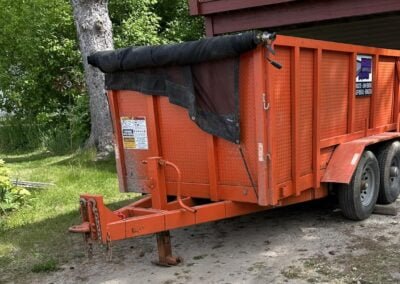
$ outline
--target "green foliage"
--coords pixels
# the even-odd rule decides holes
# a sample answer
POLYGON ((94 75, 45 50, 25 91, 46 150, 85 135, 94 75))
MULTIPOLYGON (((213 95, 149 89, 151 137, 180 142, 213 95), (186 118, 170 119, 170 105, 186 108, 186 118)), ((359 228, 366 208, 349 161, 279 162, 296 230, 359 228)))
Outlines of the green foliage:
POLYGON ((0 122, 0 149, 5 152, 14 152, 22 150, 27 151, 42 148, 46 149, 54 153, 65 153, 70 152, 80 147, 85 141, 89 135, 90 117, 88 111, 88 96, 84 95, 76 96, 76 101, 74 105, 71 105, 63 111, 62 115, 64 119, 60 122, 60 115, 41 114, 36 117, 36 121, 11 115, 4 117, 0 122))
POLYGON ((5 164, 3 160, 0 160, 0 215, 13 210, 19 209, 20 207, 26 200, 30 195, 29 191, 25 189, 17 187, 14 187, 11 183, 9 176, 9 171, 5 164))
POLYGON ((75 38, 75 30, 69 2, 62 0, 49 1, 45 0, 25 1, 14 1, 0 0, 0 8, 2 12, 0 19, 1 30, 0 35, 0 48, 5 56, 0 56, 0 90, 4 93, 0 98, 0 104, 3 109, 17 117, 33 119, 45 123, 48 116, 58 116, 62 118, 62 114, 68 106, 74 102, 75 96, 84 93, 83 82, 80 60, 80 56, 75 38))
POLYGON ((188 8, 188 0, 160 0, 157 4, 156 8, 159 13, 161 19, 160 23, 161 31, 161 37, 165 39, 164 42, 166 43, 187 41, 196 40, 202 38, 204 34, 204 22, 203 18, 199 17, 190 16, 188 8))
POLYGON ((94 161, 97 152, 92 151, 78 151, 71 154, 55 155, 46 151, 37 151, 29 153, 8 155, 1 153, 5 160, 12 174, 22 180, 36 181, 53 183, 54 186, 31 191, 31 197, 29 201, 29 206, 25 206, 5 216, 0 216, 0 283, 27 283, 32 282, 32 276, 29 272, 36 266, 44 268, 47 261, 54 260, 57 268, 75 262, 78 257, 84 259, 86 252, 71 248, 82 242, 82 237, 78 234, 68 234, 66 229, 81 222, 78 209, 79 205, 79 195, 83 193, 94 194, 100 194, 104 196, 104 200, 108 207, 115 210, 131 203, 141 195, 134 193, 121 194, 118 190, 118 184, 115 166, 115 159, 104 161, 94 161))
POLYGON ((19 149, 30 150, 40 147, 41 144, 40 135, 37 135, 40 133, 38 125, 30 123, 28 120, 22 119, 17 119, 6 117, 1 120, 0 125, 0 150, 7 152, 11 152, 19 150, 19 149))
MULTIPOLYGON (((78 104, 85 92, 81 60, 78 48, 70 3, 64 0, 40 0, 28 1, 20 0, 14 1, 0 0, 0 27, 0 49, 2 53, 0 60, 0 108, 10 114, 8 118, 0 124, 0 133, 5 134, 0 136, 0 146, 2 150, 30 149, 42 146, 46 142, 41 138, 53 136, 54 129, 61 129, 70 128, 70 119, 71 110, 78 104)), ((89 126, 87 119, 81 122, 79 128, 84 127, 88 130, 89 126)), ((88 108, 86 104, 83 113, 88 114, 88 108)), ((83 135, 83 139, 87 137, 86 131, 83 135)))
POLYGON ((202 37, 204 30, 202 18, 189 16, 187 0, 123 0, 119 1, 110 1, 110 16, 113 23, 114 38, 116 47, 121 47, 135 45, 163 44, 200 39, 202 37))
MULTIPOLYGON (((83 143, 88 136, 90 127, 88 101, 85 89, 84 76, 70 1, 66 0, 18 0, 14 1, 0 0, 0 80, 0 110, 6 111, 10 117, 0 122, 0 150, 7 151, 32 149, 44 146, 53 151, 75 148, 83 143)), ((111 0, 109 4, 110 17, 113 23, 113 32, 116 47, 135 45, 163 44, 197 39, 203 36, 203 19, 189 16, 187 0, 111 0)))

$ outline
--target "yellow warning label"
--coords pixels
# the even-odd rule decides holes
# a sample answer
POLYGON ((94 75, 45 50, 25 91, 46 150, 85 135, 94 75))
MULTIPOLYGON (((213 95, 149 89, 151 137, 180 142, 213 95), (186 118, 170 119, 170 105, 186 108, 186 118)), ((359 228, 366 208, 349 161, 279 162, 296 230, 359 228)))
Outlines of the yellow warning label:
POLYGON ((136 149, 136 146, 135 139, 133 138, 124 137, 123 140, 123 144, 125 149, 136 149))
POLYGON ((121 126, 123 143, 124 149, 137 149, 148 150, 148 139, 147 132, 146 117, 121 117, 121 126))

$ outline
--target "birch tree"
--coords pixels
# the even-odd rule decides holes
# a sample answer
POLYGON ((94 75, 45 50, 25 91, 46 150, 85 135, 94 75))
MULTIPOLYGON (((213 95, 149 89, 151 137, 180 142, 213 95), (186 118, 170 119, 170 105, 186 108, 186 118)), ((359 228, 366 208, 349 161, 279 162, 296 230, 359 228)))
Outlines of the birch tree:
POLYGON ((104 87, 104 74, 99 70, 89 65, 87 61, 87 56, 96 51, 113 49, 112 24, 109 17, 108 4, 108 0, 71 0, 78 39, 84 67, 86 85, 89 96, 91 123, 91 130, 89 139, 87 144, 91 146, 95 145, 99 153, 109 152, 112 148, 112 129, 109 109, 104 87))

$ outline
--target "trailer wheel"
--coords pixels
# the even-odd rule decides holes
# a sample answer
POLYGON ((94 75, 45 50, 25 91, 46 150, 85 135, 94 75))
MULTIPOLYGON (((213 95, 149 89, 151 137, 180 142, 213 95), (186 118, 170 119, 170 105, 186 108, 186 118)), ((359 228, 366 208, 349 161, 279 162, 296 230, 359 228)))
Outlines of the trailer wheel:
POLYGON ((389 204, 393 202, 398 198, 400 191, 400 142, 396 141, 386 146, 378 153, 378 158, 380 169, 380 187, 378 199, 378 203, 383 204, 389 204))
POLYGON ((346 217, 353 220, 364 220, 370 216, 375 206, 378 197, 380 180, 379 162, 371 151, 365 151, 362 156, 350 183, 347 185, 342 185, 338 192, 339 204, 343 214, 346 217))

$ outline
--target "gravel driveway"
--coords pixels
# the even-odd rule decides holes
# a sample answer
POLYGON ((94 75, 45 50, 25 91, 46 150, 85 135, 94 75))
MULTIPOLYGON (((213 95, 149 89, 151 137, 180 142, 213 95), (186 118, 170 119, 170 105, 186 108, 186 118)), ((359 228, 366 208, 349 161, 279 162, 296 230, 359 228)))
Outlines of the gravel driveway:
MULTIPOLYGON (((362 222, 355 222, 344 219, 336 208, 326 200, 276 209, 236 218, 176 230, 171 232, 174 252, 184 258, 184 263, 178 266, 166 268, 153 265, 150 261, 156 258, 156 242, 154 236, 115 242, 113 246, 111 261, 106 261, 104 247, 96 247, 94 258, 90 261, 82 254, 71 263, 64 265, 60 271, 49 274, 36 274, 30 276, 31 282, 50 283, 198 283, 384 283, 400 283, 400 216, 390 216, 374 215, 362 222)), ((76 246, 72 249, 82 253, 83 246, 81 238, 77 237, 76 246)))

